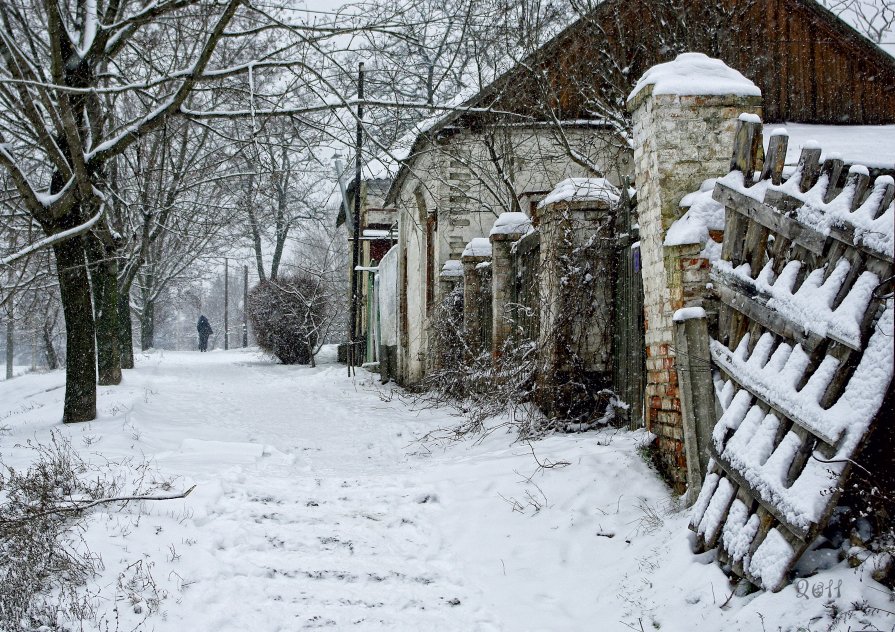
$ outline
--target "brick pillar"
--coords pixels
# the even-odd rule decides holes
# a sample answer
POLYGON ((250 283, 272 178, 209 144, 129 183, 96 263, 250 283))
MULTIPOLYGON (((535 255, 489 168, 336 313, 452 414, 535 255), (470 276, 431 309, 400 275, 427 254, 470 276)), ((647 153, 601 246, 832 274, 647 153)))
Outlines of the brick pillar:
POLYGON ((512 249, 513 245, 527 233, 531 225, 530 219, 521 212, 501 213, 489 234, 492 247, 492 337, 491 342, 492 358, 496 362, 502 354, 505 342, 512 335, 514 323, 506 308, 512 301, 513 286, 515 270, 512 249))
POLYGON ((759 89, 739 73, 701 54, 689 53, 647 71, 628 101, 628 110, 633 113, 635 178, 637 188, 643 280, 647 373, 645 392, 645 413, 647 428, 658 437, 659 465, 680 493, 686 485, 686 462, 677 375, 674 354, 672 316, 676 310, 688 303, 698 303, 705 290, 708 262, 700 257, 701 244, 687 244, 666 248, 664 243, 667 230, 683 213, 680 203, 685 194, 698 190, 704 180, 728 173, 738 115, 742 113, 761 114, 761 98, 759 89), (706 82, 702 79, 708 66, 715 77, 723 77, 725 81, 706 82), (723 84, 731 94, 705 94, 705 88, 713 89, 723 84))
POLYGON ((482 297, 485 289, 482 284, 482 280, 479 268, 480 264, 491 262, 491 244, 487 238, 475 238, 469 242, 464 250, 461 260, 463 266, 464 298, 464 327, 471 345, 471 352, 476 353, 485 348, 485 341, 481 339, 481 332, 484 326, 485 318, 484 310, 488 307, 482 304, 482 297))

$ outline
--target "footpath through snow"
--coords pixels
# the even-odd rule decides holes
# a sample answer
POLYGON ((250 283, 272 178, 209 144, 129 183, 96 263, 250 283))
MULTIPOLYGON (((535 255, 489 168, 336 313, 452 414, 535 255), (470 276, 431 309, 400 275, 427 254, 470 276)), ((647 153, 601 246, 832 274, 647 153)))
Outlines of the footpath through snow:
MULTIPOLYGON (((799 597, 796 589, 729 599, 729 584, 709 553, 695 558, 689 551, 686 512, 676 511, 667 490, 637 452, 643 433, 610 432, 551 437, 534 445, 540 463, 568 462, 567 466, 541 470, 528 448, 499 431, 480 443, 468 441, 445 448, 421 445, 416 439, 431 430, 457 422, 445 411, 414 411, 363 372, 350 380, 343 366, 327 363, 315 369, 275 365, 249 350, 211 353, 158 352, 142 355, 121 386, 100 389, 100 419, 88 424, 61 427, 62 372, 21 376, 0 386, 0 453, 9 465, 25 467, 33 454, 21 446, 28 439, 46 441, 56 428, 89 460, 149 459, 160 477, 173 480, 175 489, 197 486, 189 498, 99 510, 89 519, 85 542, 104 559, 105 570, 88 586, 105 629, 131 630, 142 621, 146 630, 335 630, 462 631, 767 630, 826 629, 830 622, 826 597, 799 597)), ((833 582, 839 608, 864 598, 892 611, 884 590, 862 574, 840 564, 809 581, 833 582)), ((848 621, 857 630, 863 620, 889 630, 895 619, 858 613, 848 621)))

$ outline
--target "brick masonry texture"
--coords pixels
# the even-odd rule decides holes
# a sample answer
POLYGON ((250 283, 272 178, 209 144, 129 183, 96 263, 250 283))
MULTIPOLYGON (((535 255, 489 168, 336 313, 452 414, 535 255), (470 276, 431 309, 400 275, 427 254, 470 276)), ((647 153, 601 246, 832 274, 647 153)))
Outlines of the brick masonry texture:
POLYGON ((759 97, 720 96, 708 97, 694 96, 654 95, 648 87, 629 105, 633 109, 635 182, 637 187, 646 324, 647 380, 645 391, 647 428, 657 436, 659 466, 680 492, 686 486, 686 460, 684 455, 682 423, 673 345, 672 314, 681 307, 701 304, 708 278, 708 262, 699 256, 703 246, 698 244, 664 247, 664 241, 668 228, 684 213, 679 204, 684 195, 697 189, 703 180, 727 173, 737 117, 744 112, 761 114, 759 97))

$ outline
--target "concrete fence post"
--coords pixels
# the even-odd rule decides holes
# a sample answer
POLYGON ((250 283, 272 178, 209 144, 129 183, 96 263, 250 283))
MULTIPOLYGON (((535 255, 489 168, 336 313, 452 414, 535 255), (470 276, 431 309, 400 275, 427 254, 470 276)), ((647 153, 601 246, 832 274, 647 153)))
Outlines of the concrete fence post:
POLYGON ((676 369, 678 378, 680 403, 687 470, 687 502, 692 505, 701 488, 702 481, 707 471, 709 456, 709 446, 715 419, 715 398, 710 366, 709 337, 706 313, 701 306, 679 309, 673 316, 676 369))

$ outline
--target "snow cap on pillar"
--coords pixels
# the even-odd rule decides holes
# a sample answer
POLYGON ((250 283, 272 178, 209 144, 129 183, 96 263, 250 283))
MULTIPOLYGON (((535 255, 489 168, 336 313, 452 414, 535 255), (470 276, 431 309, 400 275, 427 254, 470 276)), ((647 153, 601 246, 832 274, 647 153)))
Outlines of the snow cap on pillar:
POLYGON ((490 240, 484 237, 477 237, 469 241, 462 254, 462 258, 471 257, 491 257, 492 253, 492 246, 490 240))
POLYGON ((462 263, 458 260, 448 260, 444 263, 439 275, 439 276, 446 279, 450 278, 463 277, 463 270, 462 263))
POLYGON ((639 80, 627 100, 629 105, 641 91, 649 86, 653 95, 704 96, 736 95, 741 96, 761 96, 761 91, 755 84, 738 71, 727 66, 723 61, 709 57, 702 53, 689 52, 680 54, 672 61, 656 65, 647 70, 639 80))
POLYGON ((525 235, 531 228, 531 221, 529 217, 521 212, 503 212, 496 220, 489 233, 489 237, 508 235, 525 235))

